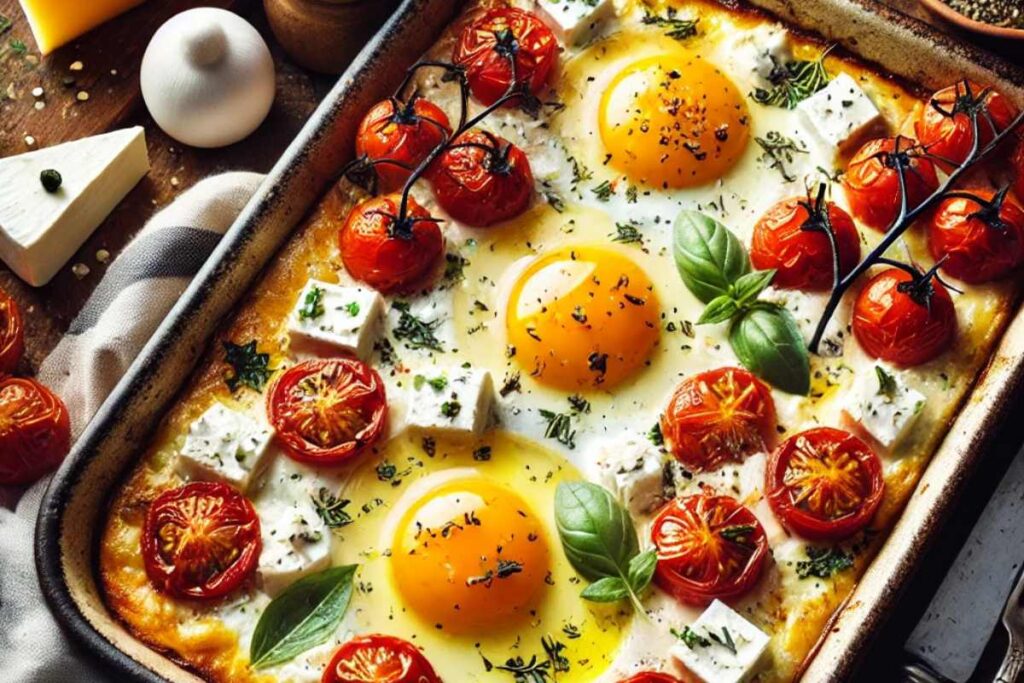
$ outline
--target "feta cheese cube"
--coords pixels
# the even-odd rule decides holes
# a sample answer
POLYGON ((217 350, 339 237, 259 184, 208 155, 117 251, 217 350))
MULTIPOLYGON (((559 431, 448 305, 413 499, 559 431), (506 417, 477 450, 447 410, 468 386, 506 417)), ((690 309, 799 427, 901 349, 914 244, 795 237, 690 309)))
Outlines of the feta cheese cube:
MULTIPOLYGON (((763 291, 760 299, 785 306, 793 317, 806 343, 810 344, 830 296, 826 293, 804 292, 799 290, 783 289, 770 286, 763 291)), ((848 313, 849 305, 848 301, 844 300, 833 314, 825 329, 817 354, 824 357, 839 357, 843 355, 845 341, 849 334, 849 328, 842 321, 851 319, 848 313)))
POLYGON ((715 600, 688 629, 694 636, 688 641, 682 641, 672 647, 671 654, 683 664, 691 673, 707 683, 739 683, 750 680, 760 669, 770 637, 720 600, 715 600))
POLYGON ((591 2, 580 0, 536 0, 537 15, 546 23, 563 43, 570 46, 584 43, 595 35, 604 22, 616 15, 613 0, 595 0, 591 2))
POLYGON ((306 284, 288 321, 288 330, 293 351, 318 355, 330 354, 335 348, 348 352, 365 361, 371 356, 374 342, 380 332, 384 314, 384 303, 380 294, 373 290, 361 287, 347 287, 311 279, 306 284))
POLYGON ((738 35, 732 44, 728 52, 737 72, 748 87, 767 88, 771 86, 771 77, 776 68, 781 68, 793 60, 788 31, 782 25, 761 25, 752 30, 738 35))
POLYGON ((274 500, 258 510, 261 519, 262 539, 263 546, 256 572, 263 590, 272 597, 301 577, 329 566, 334 536, 308 500, 300 499, 293 502, 285 503, 274 500))
POLYGON ((907 435, 919 416, 926 400, 924 394, 906 385, 903 374, 891 368, 876 365, 868 370, 861 370, 856 374, 850 393, 850 403, 846 409, 849 416, 885 448, 893 448, 907 435))
POLYGON ((494 389, 492 375, 486 370, 456 367, 440 367, 429 369, 415 375, 408 396, 408 409, 406 420, 409 426, 429 430, 480 435, 489 424, 494 401, 494 389))
POLYGON ((663 454, 643 435, 627 435, 603 444, 594 459, 599 472, 599 479, 604 486, 617 495, 633 516, 646 516, 665 501, 665 460, 663 454))
POLYGON ((178 456, 177 467, 179 472, 190 479, 225 482, 244 492, 262 470, 267 459, 268 447, 272 437, 272 429, 267 425, 243 413, 233 410, 218 401, 191 425, 178 456))
POLYGON ((841 73, 830 81, 823 89, 799 103, 796 107, 808 128, 827 146, 838 149, 859 140, 864 132, 882 121, 880 112, 870 98, 849 74, 841 73))

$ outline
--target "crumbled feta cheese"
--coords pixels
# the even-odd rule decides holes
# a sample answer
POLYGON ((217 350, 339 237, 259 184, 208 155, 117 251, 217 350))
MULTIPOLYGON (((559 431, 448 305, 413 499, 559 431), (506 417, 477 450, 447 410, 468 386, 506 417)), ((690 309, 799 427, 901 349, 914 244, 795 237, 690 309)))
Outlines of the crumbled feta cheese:
POLYGON ((847 74, 841 73, 830 81, 826 87, 799 103, 796 107, 808 127, 826 145, 838 149, 861 138, 863 132, 882 120, 879 110, 855 80, 847 74))
POLYGON ((413 386, 409 389, 407 425, 421 429, 480 434, 489 425, 494 399, 493 380, 489 371, 472 368, 450 367, 435 367, 417 374, 413 378, 413 386))
POLYGON ((179 472, 190 479, 219 481, 230 484, 244 492, 263 468, 272 436, 272 428, 247 415, 231 409, 218 401, 190 426, 189 432, 179 453, 177 464, 179 472))
POLYGON ((615 16, 615 8, 612 0, 594 0, 590 2, 582 0, 536 0, 537 15, 547 24, 561 41, 570 46, 584 43, 596 34, 603 22, 615 16))
POLYGON ((665 501, 665 463, 663 455, 644 435, 627 435, 600 445, 594 461, 598 469, 601 483, 616 494, 634 516, 647 515, 665 501))
POLYGON ((258 565, 257 573, 263 590, 272 597, 301 577, 329 566, 334 535, 318 514, 309 500, 299 499, 289 503, 272 500, 264 507, 257 506, 261 521, 263 546, 258 565))
POLYGON ((384 310, 383 298, 376 291, 361 287, 348 287, 310 279, 299 295, 298 300, 287 324, 293 352, 326 355, 338 349, 352 353, 364 361, 370 357, 374 342, 380 333, 384 310))
POLYGON ((903 373, 881 365, 875 365, 872 369, 859 372, 855 377, 849 396, 850 400, 847 409, 849 416, 884 447, 891 448, 897 445, 908 433, 919 416, 926 399, 924 394, 906 385, 903 373))
POLYGON ((769 642, 769 636, 721 601, 715 600, 691 626, 683 632, 689 636, 672 647, 671 654, 693 674, 707 683, 740 683, 751 679, 758 671, 769 642))
MULTIPOLYGON (((799 290, 783 289, 770 286, 763 291, 760 299, 785 306, 793 317, 806 343, 810 344, 829 298, 829 293, 804 292, 799 290)), ((849 331, 842 321, 850 319, 846 311, 850 305, 844 301, 833 315, 827 325, 818 350, 818 355, 825 357, 838 357, 843 355, 844 344, 849 331)))

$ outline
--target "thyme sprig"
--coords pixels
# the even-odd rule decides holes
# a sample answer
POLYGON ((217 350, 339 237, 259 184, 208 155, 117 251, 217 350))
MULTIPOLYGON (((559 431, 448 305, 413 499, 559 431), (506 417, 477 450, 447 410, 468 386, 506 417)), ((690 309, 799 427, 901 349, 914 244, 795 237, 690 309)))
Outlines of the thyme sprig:
POLYGON ((817 59, 808 61, 798 60, 782 64, 775 63, 768 80, 771 84, 771 89, 757 88, 749 96, 760 104, 793 109, 800 102, 822 89, 828 84, 830 77, 824 65, 824 60, 835 46, 829 46, 817 59))

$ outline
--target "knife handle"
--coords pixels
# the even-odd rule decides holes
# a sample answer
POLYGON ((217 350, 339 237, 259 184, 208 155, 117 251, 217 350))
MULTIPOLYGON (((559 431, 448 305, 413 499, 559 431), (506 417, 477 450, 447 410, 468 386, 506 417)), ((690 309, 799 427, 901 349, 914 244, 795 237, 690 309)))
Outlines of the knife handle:
POLYGON ((1011 638, 1010 647, 1001 666, 996 676, 994 683, 1016 683, 1020 677, 1021 671, 1024 670, 1024 647, 1018 638, 1011 638))
POLYGON ((946 683, 946 679, 941 676, 922 663, 912 663, 904 666, 903 679, 903 683, 946 683))

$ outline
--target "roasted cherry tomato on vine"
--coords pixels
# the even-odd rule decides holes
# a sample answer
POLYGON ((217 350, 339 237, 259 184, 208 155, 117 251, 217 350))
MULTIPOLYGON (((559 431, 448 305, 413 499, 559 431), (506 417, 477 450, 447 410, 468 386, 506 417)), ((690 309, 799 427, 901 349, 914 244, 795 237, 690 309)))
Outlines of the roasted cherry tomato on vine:
POLYGON ((773 451, 767 462, 765 488, 770 506, 788 530, 811 540, 837 540, 849 537, 867 526, 874 516, 881 502, 884 488, 881 460, 866 443, 852 434, 838 429, 823 427, 802 432, 789 438, 773 451))
POLYGON ((174 597, 212 600, 222 597, 236 589, 254 572, 262 547, 259 518, 252 504, 240 493, 226 484, 213 482, 194 482, 162 493, 150 506, 144 522, 141 544, 144 563, 148 578, 158 590, 174 597))
POLYGON ((1007 128, 1018 113, 1009 99, 996 90, 988 89, 974 82, 964 80, 938 91, 924 107, 915 123, 915 134, 928 153, 934 155, 940 166, 949 169, 964 162, 970 153, 974 139, 972 112, 977 112, 979 137, 979 148, 989 144, 997 134, 1007 128))
POLYGON ((359 126, 356 141, 356 154, 375 162, 374 169, 380 181, 380 189, 386 193, 401 189, 413 170, 425 160, 432 150, 442 143, 452 132, 449 120, 444 111, 430 101, 414 96, 406 104, 392 98, 377 103, 365 116, 359 126))
POLYGON ((341 645, 332 658, 321 679, 322 683, 440 683, 441 680, 420 650, 410 643, 397 637, 374 634, 354 638, 341 645))
POLYGON ((384 431, 387 413, 387 404, 384 385, 378 373, 368 365, 355 358, 333 358, 303 361, 289 368, 276 378, 267 394, 267 407, 269 420, 289 455, 299 461, 322 465, 338 464, 358 455, 363 449, 377 441, 384 431))
POLYGON ((484 131, 470 131, 457 139, 452 146, 441 155, 430 177, 438 204, 454 219, 469 226, 484 227, 516 217, 529 207, 533 194, 533 178, 528 159, 523 151, 502 138, 484 131))
POLYGON ((781 201, 770 208, 755 225, 752 238, 750 258, 754 266, 761 270, 775 269, 776 273, 771 283, 777 287, 813 291, 827 290, 832 286, 834 273, 833 251, 826 231, 830 228, 835 238, 839 259, 840 276, 846 275, 860 260, 860 241, 859 234, 850 216, 834 203, 796 197, 781 201))
POLYGON ((858 150, 849 163, 843 179, 843 185, 853 215, 869 227, 882 231, 887 231, 899 214, 901 197, 899 175, 899 167, 904 169, 908 208, 912 209, 922 203, 938 186, 938 180, 933 162, 924 156, 925 152, 913 139, 898 136, 870 141, 858 150))
POLYGON ((852 323, 853 332, 860 344, 870 356, 904 366, 919 365, 935 358, 951 346, 957 330, 957 317, 951 297, 943 285, 935 280, 934 274, 916 277, 899 268, 890 268, 873 277, 860 292, 855 300, 852 323))
POLYGON ((954 277, 969 283, 982 283, 1005 277, 1024 263, 1024 211, 1004 194, 997 194, 990 190, 968 190, 962 195, 949 197, 941 202, 928 223, 928 240, 931 253, 943 271, 954 277), (975 200, 963 195, 974 195, 975 200))
POLYGON ((748 455, 766 450, 771 445, 775 432, 775 407, 769 388, 749 371, 737 368, 719 368, 688 377, 677 386, 661 419, 660 424, 666 446, 683 465, 692 471, 705 471, 717 469, 727 462, 740 462, 748 455))
POLYGON ((60 398, 34 379, 8 377, 0 379, 0 484, 23 484, 32 482, 59 465, 70 449, 70 421, 68 411, 60 398))
POLYGON ((464 28, 454 49, 453 62, 465 69, 469 87, 475 98, 485 105, 493 104, 508 92, 514 79, 518 87, 533 95, 537 95, 545 85, 557 58, 557 39, 549 28, 534 14, 514 8, 504 7, 489 10, 464 28))
POLYGON ((407 292, 425 284, 444 256, 444 239, 438 223, 410 196, 405 220, 399 218, 402 199, 400 194, 392 194, 365 200, 353 208, 339 234, 339 242, 342 259, 347 271, 355 278, 384 293, 407 292))
POLYGON ((0 289, 0 376, 14 371, 24 351, 24 336, 23 323, 17 304, 7 293, 0 289))
POLYGON ((679 679, 673 676, 659 672, 640 672, 631 677, 619 682, 622 683, 679 683, 679 679))
POLYGON ((694 605, 705 605, 716 599, 728 600, 742 596, 754 586, 761 575, 768 550, 768 542, 763 528, 753 513, 732 497, 706 494, 698 494, 675 499, 663 507, 654 521, 651 532, 658 559, 654 579, 658 586, 682 602, 694 605))

